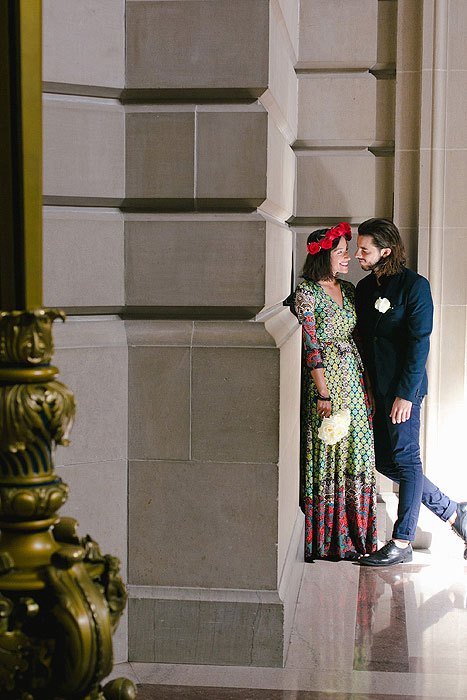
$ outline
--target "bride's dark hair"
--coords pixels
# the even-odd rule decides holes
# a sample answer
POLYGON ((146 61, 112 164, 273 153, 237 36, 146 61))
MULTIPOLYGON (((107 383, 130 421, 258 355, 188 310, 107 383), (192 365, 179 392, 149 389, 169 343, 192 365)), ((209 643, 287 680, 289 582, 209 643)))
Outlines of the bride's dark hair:
MULTIPOLYGON (((340 237, 333 240, 332 245, 330 249, 321 249, 319 252, 312 255, 308 252, 301 276, 308 281, 331 280, 333 279, 331 264, 331 250, 337 247, 340 241, 340 237)), ((329 229, 319 229, 310 233, 307 239, 307 245, 322 238, 329 229)))

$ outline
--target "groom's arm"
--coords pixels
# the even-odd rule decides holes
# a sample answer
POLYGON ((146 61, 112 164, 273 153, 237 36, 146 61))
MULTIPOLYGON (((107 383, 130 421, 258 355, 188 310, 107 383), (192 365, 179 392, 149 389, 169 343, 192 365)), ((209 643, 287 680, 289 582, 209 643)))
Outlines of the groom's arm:
POLYGON ((396 396, 407 401, 413 402, 423 379, 430 346, 430 336, 433 324, 433 305, 429 282, 424 277, 418 277, 410 290, 407 305, 407 345, 404 363, 396 391, 396 396))

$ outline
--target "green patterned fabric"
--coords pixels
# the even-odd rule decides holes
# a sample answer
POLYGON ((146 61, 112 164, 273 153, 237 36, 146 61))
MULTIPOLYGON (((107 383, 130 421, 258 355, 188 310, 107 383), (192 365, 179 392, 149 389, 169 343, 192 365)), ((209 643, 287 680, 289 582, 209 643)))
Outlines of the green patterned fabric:
POLYGON ((303 281, 296 289, 296 312, 303 329, 304 355, 302 378, 301 424, 301 455, 302 501, 306 519, 305 558, 324 557, 346 558, 356 554, 372 553, 376 548, 376 501, 373 438, 370 413, 363 385, 361 361, 352 335, 356 322, 353 285, 346 281, 340 281, 343 299, 343 309, 332 299, 317 282, 303 281), (316 407, 317 392, 310 370, 323 365, 333 412, 343 408, 350 409, 351 419, 348 434, 335 445, 327 446, 317 437, 321 420, 316 407))

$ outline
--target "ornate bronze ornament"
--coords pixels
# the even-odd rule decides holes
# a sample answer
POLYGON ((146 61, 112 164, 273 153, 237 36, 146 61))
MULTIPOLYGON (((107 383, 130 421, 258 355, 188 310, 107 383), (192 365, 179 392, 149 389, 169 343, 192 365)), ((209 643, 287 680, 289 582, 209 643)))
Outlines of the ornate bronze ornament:
POLYGON ((136 696, 135 686, 126 679, 115 680, 102 687, 101 682, 112 670, 112 637, 125 606, 127 594, 119 573, 119 560, 109 555, 102 555, 97 544, 91 537, 78 538, 77 522, 70 518, 59 518, 56 514, 67 498, 68 488, 54 472, 53 454, 56 444, 67 445, 75 411, 74 397, 70 390, 55 379, 59 370, 49 365, 53 355, 52 324, 56 318, 64 319, 64 313, 51 308, 23 312, 0 312, 0 684, 2 700, 133 700, 136 696))

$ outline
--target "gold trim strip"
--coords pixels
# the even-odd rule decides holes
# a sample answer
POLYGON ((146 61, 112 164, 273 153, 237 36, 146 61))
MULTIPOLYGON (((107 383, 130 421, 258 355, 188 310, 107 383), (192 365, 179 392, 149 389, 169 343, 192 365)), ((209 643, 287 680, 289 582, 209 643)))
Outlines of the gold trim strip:
POLYGON ((41 383, 51 381, 60 371, 55 367, 31 368, 12 368, 0 367, 0 383, 6 384, 41 383))
POLYGON ((29 309, 42 306, 42 54, 41 50, 42 26, 41 0, 20 0, 20 35, 21 39, 20 54, 22 122, 24 216, 24 253, 25 307, 29 309))

